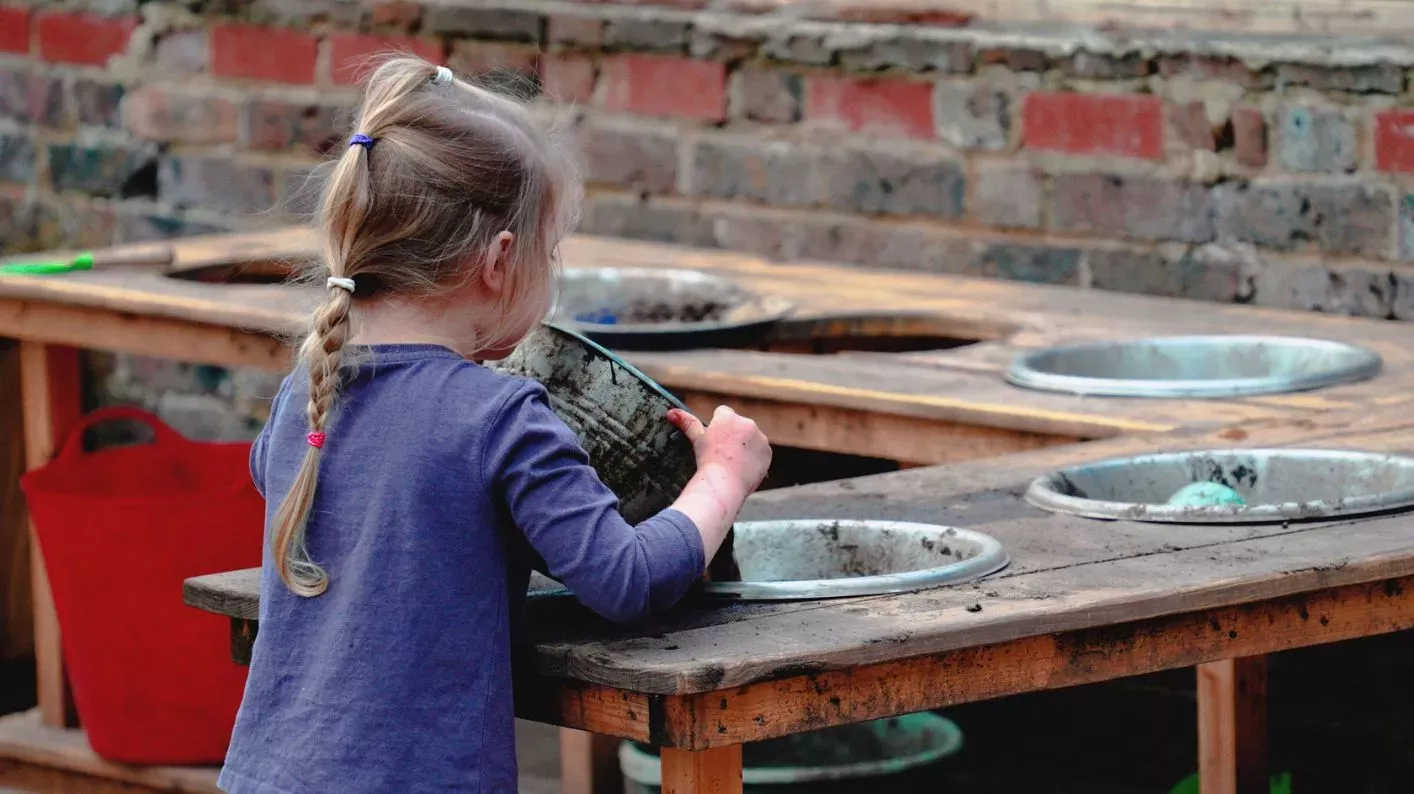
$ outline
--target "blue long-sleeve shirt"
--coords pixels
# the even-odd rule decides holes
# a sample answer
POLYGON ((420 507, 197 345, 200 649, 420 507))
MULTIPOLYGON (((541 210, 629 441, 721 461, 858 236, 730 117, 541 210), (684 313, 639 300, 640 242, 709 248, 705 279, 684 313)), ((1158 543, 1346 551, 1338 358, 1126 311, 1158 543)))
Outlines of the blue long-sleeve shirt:
MULTIPOLYGON (((331 575, 327 593, 313 599, 294 596, 282 585, 266 550, 261 587, 260 623, 246 690, 219 785, 232 794, 439 792, 514 792, 516 785, 509 643, 535 555, 590 608, 615 621, 629 621, 677 602, 706 566, 700 537, 690 518, 670 509, 633 528, 618 515, 616 499, 597 477, 570 430, 551 412, 543 386, 478 366, 439 346, 377 346, 345 382, 327 438, 307 535, 310 554, 331 575)), ((307 380, 298 371, 284 382, 250 458, 253 480, 267 499, 267 527, 306 453, 307 380)))

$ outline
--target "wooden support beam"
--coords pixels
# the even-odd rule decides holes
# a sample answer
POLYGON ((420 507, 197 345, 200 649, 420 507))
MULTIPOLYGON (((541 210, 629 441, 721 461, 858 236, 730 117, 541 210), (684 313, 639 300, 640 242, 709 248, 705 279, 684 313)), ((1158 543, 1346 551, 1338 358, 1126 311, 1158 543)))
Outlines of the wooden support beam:
POLYGON ((561 788, 563 794, 620 794, 623 790, 623 779, 619 767, 617 752, 620 740, 612 737, 565 728, 560 730, 561 788))
POLYGON ((1197 688, 1200 788, 1203 794, 1268 794, 1269 778, 1267 731, 1267 656, 1259 655, 1207 663, 1197 666, 1197 688))
POLYGON ((707 750, 689 751, 666 748, 661 750, 662 794, 739 794, 743 791, 742 776, 742 745, 726 745, 707 750))
MULTIPOLYGON (((32 470, 47 464, 56 452, 69 428, 82 414, 79 351, 73 348, 50 346, 34 342, 21 342, 21 372, 22 406, 25 430, 26 468, 32 470)), ((30 520, 31 575, 39 707, 44 725, 58 728, 74 722, 73 708, 65 676, 59 625, 39 544, 30 520)))

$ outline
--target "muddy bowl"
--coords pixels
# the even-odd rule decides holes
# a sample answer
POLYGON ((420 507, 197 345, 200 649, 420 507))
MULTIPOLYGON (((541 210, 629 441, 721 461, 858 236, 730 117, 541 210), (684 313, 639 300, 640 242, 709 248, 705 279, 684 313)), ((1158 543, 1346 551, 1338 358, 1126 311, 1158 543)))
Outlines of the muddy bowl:
POLYGON ((1156 454, 1105 460, 1059 470, 1033 480, 1026 493, 1027 501, 1049 511, 1099 519, 1170 523, 1209 524, 1269 523, 1325 519, 1397 511, 1414 507, 1414 457, 1356 451, 1313 449, 1239 449, 1156 454), (1196 483, 1212 483, 1235 492, 1243 504, 1169 504, 1177 492, 1196 483))
POLYGON ((731 279, 697 271, 670 268, 565 268, 559 281, 556 301, 550 320, 555 324, 615 349, 666 350, 700 347, 739 347, 766 338, 774 325, 793 311, 793 304, 779 297, 757 294, 731 279))
POLYGON ((739 581, 712 581, 701 585, 701 592, 710 597, 744 601, 803 600, 901 593, 968 582, 993 573, 1008 565, 1009 557, 998 540, 980 532, 956 527, 897 521, 836 519, 797 519, 739 522, 734 525, 730 551, 739 581))
POLYGON ((641 372, 600 345, 568 329, 546 323, 527 336, 508 357, 490 366, 500 371, 536 380, 547 388, 552 409, 574 432, 602 481, 618 496, 620 513, 631 523, 639 523, 671 505, 696 471, 692 445, 664 418, 670 408, 686 408, 681 402, 641 372))
POLYGON ((1374 378, 1381 371, 1382 358, 1374 351, 1337 341, 1296 337, 1233 335, 1163 337, 1070 345, 1028 352, 1016 358, 1006 374, 1007 382, 1022 388, 1087 396, 1158 398, 1211 398, 1301 392, 1374 378))

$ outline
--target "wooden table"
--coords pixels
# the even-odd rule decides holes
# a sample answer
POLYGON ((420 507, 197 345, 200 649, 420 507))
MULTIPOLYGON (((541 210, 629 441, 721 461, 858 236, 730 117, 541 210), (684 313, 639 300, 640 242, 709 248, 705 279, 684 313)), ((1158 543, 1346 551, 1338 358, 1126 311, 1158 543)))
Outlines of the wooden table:
MULTIPOLYGON (((698 268, 736 277, 749 287, 786 296, 798 305, 796 324, 808 330, 868 333, 902 325, 956 338, 982 340, 970 346, 922 353, 808 356, 742 351, 697 351, 631 355, 632 360, 699 411, 724 401, 755 417, 777 445, 894 459, 909 465, 952 463, 1085 440, 1259 421, 1288 421, 1327 412, 1399 404, 1414 392, 1414 328, 1397 324, 918 273, 881 272, 820 264, 781 265, 746 256, 627 241, 574 238, 564 246, 567 264, 698 268), (1197 331, 1309 334, 1365 344, 1384 355, 1387 372, 1374 380, 1307 394, 1210 401, 1085 399, 1015 389, 1004 384, 999 374, 1017 350, 1069 341, 1197 331)), ((168 278, 160 268, 128 266, 49 277, 0 278, 0 336, 19 339, 27 467, 44 465, 80 409, 78 349, 87 348, 225 365, 278 369, 288 366, 288 348, 281 339, 299 332, 302 316, 317 294, 288 286, 215 284, 168 278)), ((315 248, 303 229, 264 233, 193 238, 173 243, 176 266, 189 267, 300 258, 315 248)), ((40 710, 46 726, 74 724, 65 684, 57 623, 37 547, 31 544, 40 710)))
MULTIPOLYGON (((1162 438, 1133 438, 761 493, 749 503, 747 518, 838 517, 927 521, 979 529, 1001 539, 1013 557, 1008 570, 971 584, 893 596, 809 602, 726 606, 692 601, 662 619, 631 629, 610 627, 564 597, 531 599, 527 629, 531 644, 518 669, 518 716, 661 746, 667 792, 740 792, 742 742, 967 702, 1197 665, 1198 669, 1200 764, 1204 794, 1266 792, 1265 654, 1414 627, 1414 536, 1409 515, 1282 525, 1181 527, 1091 520, 1050 514, 1026 505, 1018 496, 1031 477, 1063 464, 1156 449, 1291 445, 1414 451, 1414 418, 1389 410, 1162 438)), ((231 617, 238 657, 257 633, 258 571, 243 571, 190 580, 187 603, 231 617)))

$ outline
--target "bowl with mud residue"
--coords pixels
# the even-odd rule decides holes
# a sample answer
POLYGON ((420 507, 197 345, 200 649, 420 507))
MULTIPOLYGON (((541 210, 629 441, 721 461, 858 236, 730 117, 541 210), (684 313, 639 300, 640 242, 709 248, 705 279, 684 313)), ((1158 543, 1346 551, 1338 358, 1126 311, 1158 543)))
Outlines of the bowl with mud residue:
POLYGON ((715 580, 702 585, 701 590, 707 596, 737 600, 800 600, 900 593, 967 582, 993 573, 1009 564, 1009 557, 997 539, 977 531, 953 527, 898 521, 841 519, 797 519, 735 523, 728 550, 736 569, 731 580, 715 580))
POLYGON ((670 408, 686 409, 680 401, 642 373, 600 345, 572 331, 552 324, 543 324, 527 336, 506 359, 491 365, 496 370, 537 380, 547 388, 552 409, 573 431, 602 481, 620 498, 620 512, 632 524, 646 519, 672 504, 696 470, 692 446, 664 417, 670 408))
POLYGON ((1049 511, 1100 519, 1199 524, 1273 523, 1298 520, 1314 520, 1403 510, 1414 506, 1414 458, 1399 455, 1341 450, 1276 448, 1193 451, 1155 454, 1098 461, 1055 471, 1032 482, 1025 495, 1028 502, 1049 511), (1184 499, 1196 484, 1206 484, 1216 498, 1184 499))
POLYGON ((733 280, 701 272, 663 268, 604 268, 566 268, 561 277, 552 322, 603 344, 617 349, 666 350, 700 347, 740 347, 766 337, 774 324, 791 313, 794 305, 779 297, 757 294, 733 280))

